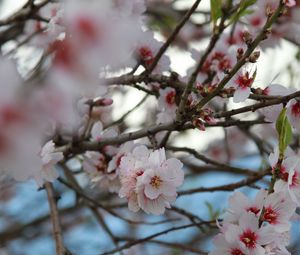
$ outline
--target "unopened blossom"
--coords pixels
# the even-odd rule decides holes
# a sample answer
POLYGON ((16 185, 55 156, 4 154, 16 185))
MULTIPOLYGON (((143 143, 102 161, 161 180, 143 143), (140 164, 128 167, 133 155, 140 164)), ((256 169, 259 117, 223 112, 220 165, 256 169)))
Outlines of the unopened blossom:
POLYGON ((128 199, 129 207, 131 210, 136 211, 140 208, 147 213, 150 213, 158 215, 164 213, 165 209, 170 207, 170 203, 175 201, 177 195, 176 188, 182 184, 184 176, 182 169, 182 164, 179 160, 172 158, 167 160, 166 158, 164 149, 160 149, 152 152, 143 146, 138 146, 133 150, 132 154, 128 154, 122 158, 120 168, 120 177, 122 186, 119 195, 128 199))

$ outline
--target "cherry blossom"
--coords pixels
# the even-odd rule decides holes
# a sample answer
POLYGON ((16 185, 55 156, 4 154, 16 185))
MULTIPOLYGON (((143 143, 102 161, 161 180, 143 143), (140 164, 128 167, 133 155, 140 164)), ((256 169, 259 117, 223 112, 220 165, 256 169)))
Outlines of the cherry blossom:
POLYGON ((227 212, 224 218, 224 221, 228 222, 237 223, 240 218, 245 212, 249 212, 254 214, 255 216, 259 217, 260 214, 262 210, 264 204, 264 200, 267 194, 268 193, 264 190, 260 190, 257 194, 254 201, 249 200, 247 196, 240 192, 236 192, 230 197, 229 202, 229 208, 225 211, 227 212))
POLYGON ((275 184, 274 188, 275 192, 285 192, 289 194, 291 199, 299 206, 300 196, 299 187, 300 183, 299 178, 300 170, 300 162, 298 157, 294 155, 289 155, 284 158, 280 164, 278 164, 279 152, 278 148, 275 149, 273 154, 271 154, 269 158, 270 164, 273 168, 273 171, 276 171, 279 177, 275 184))
POLYGON ((296 208, 296 206, 294 202, 290 200, 289 195, 288 197, 286 193, 273 193, 269 195, 265 198, 264 205, 264 209, 261 216, 261 220, 267 222, 273 226, 275 227, 275 231, 280 232, 280 233, 288 231, 290 228, 290 222, 289 222, 296 208))
POLYGON ((235 78, 233 78, 234 80, 232 85, 235 89, 233 100, 236 103, 242 102, 246 100, 249 96, 251 91, 251 87, 255 79, 256 73, 256 69, 254 72, 251 68, 253 67, 244 68, 241 72, 237 74, 235 78))
POLYGON ((36 173, 34 177, 36 181, 39 186, 42 186, 45 181, 52 182, 59 177, 59 176, 55 168, 55 165, 64 158, 62 152, 56 152, 55 150, 55 146, 53 142, 54 141, 48 141, 43 147, 40 153, 40 155, 42 162, 42 169, 36 173))
POLYGON ((160 214, 164 213, 165 208, 170 208, 170 203, 175 201, 177 194, 175 189, 182 184, 184 176, 182 169, 182 164, 178 159, 173 158, 166 160, 165 152, 163 148, 152 152, 150 152, 143 146, 138 146, 133 150, 132 154, 128 154, 121 159, 120 172, 121 185, 122 185, 119 195, 128 199, 129 209, 137 212, 140 208, 147 213, 160 214))
POLYGON ((296 129, 299 133, 300 131, 300 102, 295 100, 291 100, 289 103, 287 113, 287 115, 291 124, 295 130, 296 129))
POLYGON ((247 253, 261 255, 265 254, 265 250, 264 250, 263 246, 271 242, 274 237, 274 230, 272 227, 266 226, 259 227, 259 221, 257 217, 251 213, 244 213, 239 220, 238 225, 232 225, 234 224, 229 225, 225 233, 225 238, 227 242, 232 243, 236 242, 238 239, 238 242, 243 248, 247 250, 247 253))

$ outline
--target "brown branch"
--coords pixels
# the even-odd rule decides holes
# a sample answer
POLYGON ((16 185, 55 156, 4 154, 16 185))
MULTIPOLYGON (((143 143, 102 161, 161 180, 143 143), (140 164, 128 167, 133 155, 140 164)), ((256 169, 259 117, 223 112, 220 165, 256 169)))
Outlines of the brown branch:
POLYGON ((52 184, 48 182, 46 182, 44 186, 47 192, 47 195, 50 208, 50 213, 52 222, 53 230, 53 234, 56 246, 56 255, 64 255, 65 253, 65 249, 63 244, 63 240, 61 228, 59 219, 59 215, 55 196, 52 184))
POLYGON ((278 99, 271 99, 267 101, 262 102, 255 104, 228 111, 220 113, 215 114, 214 117, 216 118, 229 117, 242 113, 249 112, 253 112, 261 108, 278 104, 286 103, 290 101, 292 99, 300 96, 300 91, 296 91, 298 92, 295 92, 286 96, 284 96, 278 99))
POLYGON ((224 24, 226 19, 226 15, 223 15, 219 26, 217 30, 214 30, 213 35, 210 40, 209 44, 206 49, 203 55, 200 59, 195 69, 190 77, 181 99, 180 102, 176 116, 176 120, 178 121, 182 121, 188 97, 191 92, 198 75, 199 72, 202 68, 207 58, 214 48, 220 37, 225 28, 224 24))
POLYGON ((238 188, 240 188, 244 186, 248 186, 263 178, 265 176, 269 174, 270 174, 270 169, 267 169, 267 170, 260 173, 255 176, 252 176, 248 178, 241 181, 225 185, 210 187, 203 187, 187 190, 179 192, 178 193, 179 196, 189 195, 191 194, 203 192, 207 192, 224 191, 232 191, 238 188))
POLYGON ((176 227, 173 227, 168 229, 154 234, 147 237, 135 240, 127 243, 123 245, 117 249, 112 250, 107 252, 102 253, 101 255, 106 255, 113 254, 122 250, 124 250, 141 243, 147 242, 147 241, 162 235, 168 234, 168 233, 184 229, 188 228, 195 227, 198 225, 203 225, 212 224, 215 222, 202 222, 200 223, 194 224, 189 224, 176 227))
POLYGON ((4 26, 19 22, 23 22, 33 17, 39 10, 40 9, 52 1, 50 0, 44 0, 39 3, 32 6, 33 5, 27 4, 30 2, 28 2, 18 11, 5 19, 0 20, 0 26, 4 26))
POLYGON ((218 85, 218 87, 210 94, 202 99, 195 107, 197 111, 201 110, 203 106, 204 106, 212 99, 219 94, 224 87, 239 70, 248 60, 251 55, 256 48, 262 40, 266 39, 268 32, 273 24, 283 11, 285 5, 281 0, 280 3, 273 15, 269 18, 268 17, 267 21, 262 30, 250 45, 249 45, 247 50, 243 56, 236 64, 229 73, 229 74, 224 77, 218 85))
MULTIPOLYGON (((153 243, 168 247, 171 247, 173 249, 179 249, 185 251, 191 252, 191 253, 203 255, 203 254, 207 254, 207 252, 205 252, 190 246, 191 245, 185 245, 177 243, 164 241, 160 240, 149 240, 146 242, 151 243, 153 243)), ((120 240, 132 241, 130 242, 134 241, 134 239, 126 237, 124 237, 120 240)))
POLYGON ((167 149, 176 152, 184 152, 188 153, 192 155, 196 158, 208 164, 210 164, 218 167, 218 169, 223 169, 233 173, 245 174, 254 176, 258 174, 257 172, 247 169, 239 168, 224 164, 209 158, 199 153, 195 150, 187 147, 176 147, 168 146, 167 149))

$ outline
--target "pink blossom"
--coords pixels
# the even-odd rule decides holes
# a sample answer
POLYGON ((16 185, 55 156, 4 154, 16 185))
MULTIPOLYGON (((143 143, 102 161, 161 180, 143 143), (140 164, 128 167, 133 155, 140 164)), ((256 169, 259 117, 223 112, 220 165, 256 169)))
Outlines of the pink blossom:
POLYGON ((294 99, 290 101, 288 105, 287 115, 291 124, 295 130, 296 129, 299 133, 300 131, 300 102, 294 99))
POLYGON ((256 216, 259 217, 260 214, 263 207, 264 201, 264 200, 268 192, 264 190, 260 190, 257 194, 254 201, 252 201, 246 196, 242 193, 237 191, 230 197, 229 202, 229 207, 226 211, 226 214, 224 218, 224 221, 228 222, 237 223, 242 215, 246 212, 252 213, 256 216))
POLYGON ((51 140, 44 145, 39 155, 41 158, 42 164, 42 168, 40 171, 36 171, 35 175, 34 177, 38 185, 41 186, 47 181, 48 182, 52 182, 59 177, 59 176, 55 168, 55 165, 64 158, 62 152, 56 152, 55 150, 55 146, 52 140, 51 140))
POLYGON ((227 242, 232 243, 237 241, 243 248, 247 250, 247 253, 255 255, 264 255, 265 253, 263 246, 271 242, 274 238, 274 231, 272 227, 266 226, 259 227, 259 220, 254 214, 250 213, 244 213, 239 220, 238 225, 233 224, 229 225, 225 233, 225 238, 227 242))
POLYGON ((232 85, 235 89, 233 100, 236 103, 242 102, 246 100, 249 96, 251 91, 251 87, 254 81, 256 71, 252 71, 248 68, 245 68, 235 76, 234 80, 232 85))
MULTIPOLYGON (((289 88, 287 88, 279 84, 272 84, 270 85, 263 90, 264 94, 270 96, 285 96, 294 92, 294 90, 289 88)), ((276 122, 278 116, 282 109, 282 105, 278 105, 275 105, 262 108, 260 111, 266 118, 267 120, 272 122, 276 122)))
POLYGON ((264 202, 264 209, 261 216, 260 216, 262 221, 268 222, 270 224, 275 227, 275 231, 281 233, 288 231, 290 228, 290 222, 289 222, 296 208, 295 204, 286 193, 273 193, 267 196, 264 202))
POLYGON ((279 149, 275 149, 273 154, 271 154, 269 158, 270 164, 276 172, 279 177, 275 184, 274 189, 276 193, 283 192, 288 193, 295 204, 300 205, 300 188, 299 190, 300 184, 300 160, 297 156, 291 155, 286 156, 279 165, 277 164, 279 156, 279 149))
POLYGON ((228 242, 226 239, 224 234, 218 234, 213 240, 214 246, 215 244, 216 250, 214 251, 209 253, 209 255, 244 255, 248 254, 247 251, 247 249, 241 245, 238 241, 232 242, 228 242))
POLYGON ((129 207, 131 210, 136 211, 140 208, 147 213, 162 214, 165 210, 165 208, 170 208, 170 202, 174 202, 177 196, 176 189, 178 187, 182 184, 184 176, 182 169, 182 164, 178 159, 173 158, 166 160, 165 151, 161 149, 151 152, 144 146, 139 146, 134 149, 132 153, 122 157, 120 168, 121 189, 119 195, 128 199, 129 207))
POLYGON ((120 184, 117 172, 115 170, 109 171, 108 172, 107 165, 107 160, 105 155, 101 153, 97 152, 88 151, 84 156, 83 167, 84 171, 88 174, 89 179, 91 180, 92 186, 97 186, 104 190, 108 190, 107 189, 111 192, 118 192, 120 188, 120 184))

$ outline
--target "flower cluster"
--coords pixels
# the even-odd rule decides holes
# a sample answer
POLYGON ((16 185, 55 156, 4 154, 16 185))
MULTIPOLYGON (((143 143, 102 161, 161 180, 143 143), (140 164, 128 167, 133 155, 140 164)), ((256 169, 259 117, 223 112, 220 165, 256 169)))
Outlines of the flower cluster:
POLYGON ((135 212, 141 209, 147 213, 157 214, 155 215, 163 214, 166 208, 170 208, 170 203, 174 202, 177 195, 176 188, 183 184, 184 174, 182 168, 182 163, 178 160, 174 158, 166 159, 165 151, 163 148, 155 151, 150 151, 144 146, 137 146, 132 152, 122 157, 120 167, 120 174, 121 188, 119 192, 119 197, 125 197, 128 201, 128 205, 129 209, 135 212))
POLYGON ((224 220, 220 226, 220 232, 213 241, 217 249, 209 254, 214 255, 219 255, 224 254, 233 255, 237 254, 246 255, 250 255, 254 254, 261 255, 269 255, 273 254, 288 255, 291 253, 285 248, 289 244, 290 226, 290 222, 297 206, 299 206, 300 197, 299 186, 299 176, 300 162, 299 158, 295 156, 291 150, 287 150, 287 155, 283 160, 279 160, 279 149, 275 148, 274 152, 270 156, 270 164, 273 170, 273 174, 278 177, 274 185, 274 192, 264 190, 260 190, 257 194, 254 200, 251 200, 241 192, 236 192, 229 198, 229 206, 224 217, 224 220))

